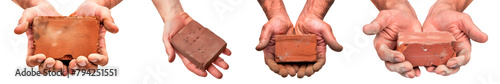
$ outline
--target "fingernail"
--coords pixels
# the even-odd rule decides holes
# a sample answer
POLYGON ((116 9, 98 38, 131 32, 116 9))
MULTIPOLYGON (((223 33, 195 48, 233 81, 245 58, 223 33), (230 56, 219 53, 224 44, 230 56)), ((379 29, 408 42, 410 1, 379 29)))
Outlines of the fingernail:
POLYGON ((84 62, 79 62, 78 65, 82 66, 86 66, 86 63, 84 62))
POLYGON ((402 71, 405 72, 410 71, 412 69, 402 68, 402 71))
POLYGON ((407 74, 405 74, 405 77, 409 78, 409 75, 407 74))
POLYGON ((71 68, 75 70, 79 68, 76 66, 75 67, 71 68))
POLYGON ((437 73, 440 75, 445 75, 445 72, 441 72, 443 73, 437 73))
POLYGON ((43 62, 43 59, 37 59, 37 62, 43 62))
POLYGON ((47 68, 52 68, 53 66, 53 64, 47 64, 47 66, 46 64, 47 68))
POLYGON ((456 65, 452 65, 451 68, 457 68, 458 66, 458 64, 454 64, 456 65))
POLYGON ((90 61, 93 62, 97 62, 97 58, 93 60, 90 61))
POLYGON ((403 61, 397 58, 395 58, 393 59, 397 62, 401 62, 403 61))

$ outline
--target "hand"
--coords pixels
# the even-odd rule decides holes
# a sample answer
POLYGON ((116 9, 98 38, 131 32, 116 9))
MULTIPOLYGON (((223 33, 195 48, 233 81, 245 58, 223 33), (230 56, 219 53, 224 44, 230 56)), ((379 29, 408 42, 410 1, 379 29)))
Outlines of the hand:
POLYGON ((89 55, 88 58, 83 56, 79 56, 78 58, 71 60, 68 67, 71 68, 69 72, 73 72, 73 70, 80 69, 88 70, 89 69, 97 69, 98 65, 104 66, 107 65, 108 61, 108 54, 106 48, 105 38, 106 30, 112 33, 116 33, 119 31, 118 28, 114 22, 113 18, 111 16, 110 12, 110 8, 118 4, 121 0, 120 0, 113 2, 100 2, 91 0, 87 0, 79 6, 79 8, 72 14, 69 16, 93 16, 98 17, 102 24, 99 32, 100 36, 99 45, 100 49, 100 53, 94 53, 89 55), (101 5, 99 4, 105 4, 103 3, 108 3, 112 4, 111 6, 101 5))
POLYGON ((377 34, 374 40, 374 45, 380 59, 384 61, 387 69, 393 72, 396 72, 407 78, 412 78, 420 76, 421 70, 417 67, 413 67, 410 62, 406 61, 403 54, 395 50, 397 45, 397 37, 399 32, 421 32, 421 26, 413 10, 407 1, 401 3, 397 2, 395 7, 394 4, 390 6, 380 5, 386 3, 379 3, 378 1, 372 0, 375 5, 381 10, 377 17, 370 24, 366 24, 363 28, 363 32, 368 35, 372 35, 377 34))
POLYGON ((331 26, 325 22, 320 18, 307 16, 308 15, 300 16, 296 24, 296 29, 295 31, 299 34, 315 34, 317 37, 317 55, 318 59, 316 63, 307 65, 308 66, 301 66, 297 74, 299 78, 305 74, 305 75, 310 76, 315 72, 319 71, 325 63, 326 59, 326 44, 328 44, 330 48, 330 49, 334 50, 338 52, 342 51, 343 47, 337 42, 332 32, 331 26))
MULTIPOLYGON (((173 62, 175 58, 175 52, 180 57, 187 69, 199 76, 206 77, 207 75, 207 71, 211 74, 216 78, 220 79, 223 75, 222 74, 214 65, 210 65, 207 69, 206 71, 198 69, 193 63, 181 54, 176 51, 172 46, 170 42, 170 39, 189 23, 192 19, 188 14, 183 12, 184 13, 177 13, 180 15, 174 15, 171 17, 167 17, 164 28, 163 39, 164 45, 166 49, 166 51, 169 57, 169 62, 173 62)), ((213 62, 212 63, 226 70, 230 67, 229 66, 221 57, 219 57, 213 62)), ((230 50, 226 48, 222 53, 229 56, 231 55, 231 51, 230 50)))
MULTIPOLYGON (((33 45, 34 40, 32 28, 29 24, 32 24, 33 20, 36 16, 61 16, 54 8, 50 3, 44 0, 13 0, 13 1, 24 9, 25 9, 21 18, 19 21, 18 25, 15 29, 14 32, 17 34, 21 34, 25 32, 28 38, 28 50, 27 55, 26 62, 29 67, 32 67, 39 66, 39 71, 49 70, 54 71, 61 71, 63 75, 67 75, 66 69, 67 69, 65 65, 59 60, 55 60, 52 58, 48 58, 43 54, 38 54, 34 55, 34 43, 33 45)), ((41 73, 45 75, 48 73, 41 73)))
MULTIPOLYGON (((282 64, 278 64, 275 60, 275 39, 274 35, 279 35, 286 34, 288 30, 293 30, 293 25, 289 19, 288 16, 277 16, 272 18, 263 26, 259 40, 260 41, 256 48, 257 51, 263 50, 265 61, 265 62, 268 66, 273 72, 277 73, 283 77, 285 77, 289 75, 293 77, 299 70, 299 65, 294 64, 292 65, 288 64, 286 65, 282 64)), ((304 66, 305 68, 305 63, 304 66)), ((302 77, 304 76, 303 74, 302 77)))
MULTIPOLYGON (((167 52, 168 56, 169 62, 173 62, 175 58, 175 53, 177 52, 172 46, 170 42, 170 39, 189 23, 189 22, 193 20, 188 14, 184 12, 181 5, 179 0, 152 0, 160 15, 165 25, 164 26, 163 37, 162 37, 166 52, 167 52)), ((195 65, 181 54, 177 53, 183 62, 187 69, 199 76, 206 77, 207 75, 207 71, 211 74, 216 78, 220 79, 223 75, 222 74, 214 65, 210 65, 207 69, 206 71, 198 69, 195 65)), ((227 70, 230 66, 220 57, 219 57, 212 63, 223 69, 227 70)), ((231 55, 231 51, 230 50, 226 48, 222 53, 229 56, 231 55)))
POLYGON ((462 13, 463 9, 458 10, 453 10, 448 8, 449 4, 439 3, 443 1, 438 1, 431 9, 427 18, 424 23, 423 28, 423 32, 442 31, 446 31, 452 33, 457 43, 457 47, 455 51, 457 53, 457 57, 450 58, 446 64, 447 65, 431 66, 426 67, 428 72, 434 72, 440 75, 447 76, 455 73, 459 71, 460 67, 468 63, 471 57, 471 44, 470 39, 480 43, 484 43, 488 40, 488 36, 484 33, 473 23, 471 18, 468 14, 462 13))

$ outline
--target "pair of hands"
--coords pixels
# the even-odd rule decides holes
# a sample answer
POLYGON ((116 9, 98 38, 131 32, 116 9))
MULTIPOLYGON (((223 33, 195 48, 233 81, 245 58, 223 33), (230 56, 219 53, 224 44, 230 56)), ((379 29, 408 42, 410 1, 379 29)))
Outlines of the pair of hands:
POLYGON ((422 27, 418 20, 414 11, 411 7, 408 2, 399 3, 395 6, 389 7, 391 6, 379 7, 381 6, 378 1, 372 0, 377 7, 381 10, 378 16, 371 23, 364 26, 363 28, 363 32, 368 35, 376 35, 374 41, 374 45, 380 59, 384 61, 387 69, 393 72, 396 72, 407 78, 412 78, 420 76, 421 70, 417 67, 412 67, 411 63, 405 60, 405 58, 403 54, 395 50, 397 45, 397 36, 399 32, 423 32, 444 31, 452 33, 456 40, 457 44, 456 53, 457 51, 457 57, 450 58, 446 64, 447 65, 431 66, 424 66, 428 72, 434 72, 440 75, 447 76, 455 73, 459 71, 460 67, 468 63, 471 56, 471 44, 470 39, 482 43, 486 42, 488 38, 486 34, 480 31, 478 27, 473 22, 469 15, 461 12, 465 9, 469 2, 461 9, 450 9, 450 4, 445 4, 443 0, 438 0, 430 10, 430 11, 422 27))
POLYGON ((310 76, 321 69, 325 63, 326 59, 326 45, 328 44, 330 48, 339 52, 344 48, 339 44, 338 44, 332 32, 331 26, 327 23, 322 20, 324 18, 317 17, 310 15, 305 14, 300 16, 294 27, 287 15, 278 15, 271 18, 269 20, 262 28, 261 35, 259 39, 259 43, 256 47, 257 51, 263 50, 264 54, 265 62, 268 66, 273 72, 277 73, 283 77, 287 77, 288 75, 293 76, 297 75, 298 78, 302 78, 307 75, 310 76), (313 34, 317 35, 317 54, 318 60, 314 63, 292 64, 278 64, 275 60, 275 39, 274 35, 278 35, 289 34, 293 32, 305 34, 313 34))
MULTIPOLYGON (((94 16, 98 17, 103 24, 100 29, 100 42, 99 40, 100 48, 100 54, 90 54, 88 57, 80 56, 77 58, 70 61, 69 65, 64 65, 60 60, 56 60, 50 57, 47 58, 44 54, 34 54, 34 41, 32 28, 30 25, 32 24, 33 20, 36 16, 62 16, 54 8, 50 3, 44 0, 32 0, 34 1, 29 0, 21 1, 23 0, 13 1, 25 9, 25 10, 17 26, 14 31, 17 34, 21 34, 25 32, 28 38, 28 51, 26 61, 27 65, 31 67, 39 66, 39 71, 46 70, 57 71, 61 71, 63 75, 69 75, 67 73, 77 69, 97 69, 98 65, 105 66, 108 62, 108 55, 106 49, 105 38, 106 30, 113 33, 118 33, 118 27, 114 23, 108 8, 97 4, 97 2, 91 1, 86 1, 82 4, 80 6, 71 16, 94 16), (69 71, 67 71, 69 67, 69 71)), ((46 74, 45 72, 41 74, 46 74)))

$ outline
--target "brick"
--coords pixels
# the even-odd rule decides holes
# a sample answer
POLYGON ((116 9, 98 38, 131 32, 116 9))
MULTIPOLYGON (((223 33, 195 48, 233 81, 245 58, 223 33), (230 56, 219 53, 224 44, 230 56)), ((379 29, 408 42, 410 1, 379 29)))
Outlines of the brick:
POLYGON ((316 62, 317 60, 317 55, 316 57, 317 51, 316 49, 317 43, 316 35, 312 34, 305 34, 303 35, 275 35, 275 42, 276 40, 275 47, 275 61, 279 63, 285 63, 304 62, 316 62))
POLYGON ((198 69, 202 70, 206 70, 212 63, 222 52, 226 47, 227 43, 221 38, 208 29, 202 26, 202 25, 195 21, 191 21, 182 29, 176 34, 172 37, 170 41, 175 50, 191 61, 198 69))
POLYGON ((421 66, 442 65, 446 64, 449 59, 453 57, 456 57, 456 53, 454 50, 456 47, 456 42, 454 37, 451 33, 445 32, 402 32, 398 34, 397 47, 397 51, 401 52, 405 56, 405 60, 410 62, 413 66, 421 66))
POLYGON ((99 39, 100 21, 95 17, 83 17, 69 16, 71 17, 65 16, 40 16, 34 18, 33 25, 34 40, 35 50, 34 54, 43 54, 48 57, 51 57, 57 60, 69 60, 77 58, 79 56, 83 56, 87 57, 90 53, 99 53, 99 45, 98 43, 99 39))

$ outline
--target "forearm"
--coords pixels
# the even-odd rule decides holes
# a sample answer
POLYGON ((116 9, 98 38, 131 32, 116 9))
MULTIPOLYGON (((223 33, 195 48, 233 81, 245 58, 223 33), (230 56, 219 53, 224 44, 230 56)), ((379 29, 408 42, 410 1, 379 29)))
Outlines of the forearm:
POLYGON ((123 0, 85 0, 89 2, 94 2, 98 4, 99 5, 104 6, 110 9, 112 8, 121 2, 123 0))
POLYGON ((269 20, 274 17, 279 16, 285 16, 283 17, 288 18, 288 13, 287 15, 286 9, 282 0, 258 0, 258 1, 266 15, 268 20, 269 20))
POLYGON ((179 0, 152 0, 157 10, 162 18, 162 20, 165 22, 167 18, 167 17, 171 17, 176 15, 180 15, 185 12, 184 11, 182 7, 182 5, 181 5, 179 0))
POLYGON ((334 1, 335 0, 307 0, 307 1, 300 16, 299 15, 299 19, 301 17, 310 17, 308 16, 316 17, 322 19, 323 19, 326 14, 327 13, 329 9, 332 5, 334 1))
POLYGON ((48 1, 44 0, 12 0, 12 1, 24 9, 25 9, 41 4, 50 4, 48 1))
POLYGON ((409 12, 413 12, 414 14, 414 10, 410 4, 407 0, 371 0, 373 4, 377 7, 378 10, 389 10, 393 9, 406 11, 409 12))
POLYGON ((430 13, 431 12, 445 10, 453 10, 461 12, 463 12, 467 7, 473 0, 437 0, 436 2, 431 9, 430 13))

